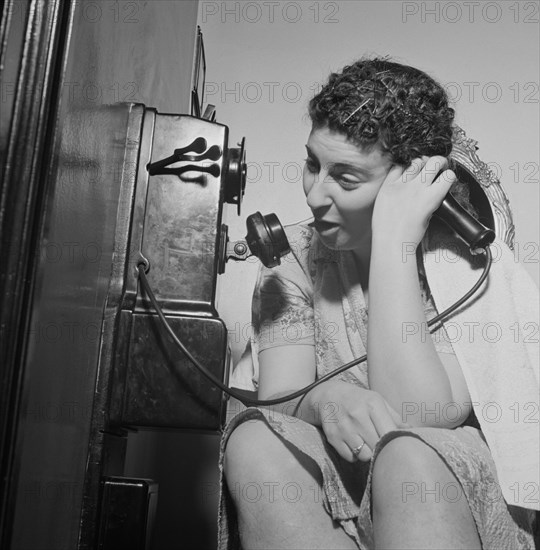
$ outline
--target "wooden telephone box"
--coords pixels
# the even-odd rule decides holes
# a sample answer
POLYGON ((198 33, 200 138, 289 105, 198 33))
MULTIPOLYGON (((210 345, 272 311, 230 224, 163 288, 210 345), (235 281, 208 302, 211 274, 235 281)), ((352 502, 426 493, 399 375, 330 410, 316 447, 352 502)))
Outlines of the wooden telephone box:
MULTIPOLYGON (((146 428, 200 430, 217 434, 222 420, 223 399, 163 337, 137 281, 136 266, 142 255, 151 262, 148 276, 173 328, 223 381, 227 376, 227 332, 214 307, 222 236, 223 201, 235 194, 223 183, 239 163, 224 126, 202 118, 200 104, 194 105, 194 90, 203 83, 196 62, 198 0, 167 1, 6 0, 2 15, 2 141, 0 307, 1 337, 0 360, 1 484, 0 547, 8 549, 61 550, 105 548, 150 548, 149 528, 159 489, 152 479, 123 476, 128 430, 146 428), (122 520, 141 517, 128 538, 122 530, 122 520), (173 165, 158 164, 180 148, 185 151, 173 165), (178 174, 165 171, 191 164, 197 167, 178 174), (192 143, 202 137, 206 145, 194 151, 192 143), (153 175, 147 168, 158 162, 153 175)), ((194 539, 179 540, 177 547, 196 548, 194 539)))

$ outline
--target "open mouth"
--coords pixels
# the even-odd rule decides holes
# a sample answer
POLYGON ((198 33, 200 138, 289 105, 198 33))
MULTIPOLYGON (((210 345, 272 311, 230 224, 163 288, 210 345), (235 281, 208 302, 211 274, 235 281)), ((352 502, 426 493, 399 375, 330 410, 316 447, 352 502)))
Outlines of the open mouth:
POLYGON ((339 224, 322 220, 315 219, 312 223, 309 224, 310 226, 315 228, 318 232, 323 232, 338 228, 339 224))

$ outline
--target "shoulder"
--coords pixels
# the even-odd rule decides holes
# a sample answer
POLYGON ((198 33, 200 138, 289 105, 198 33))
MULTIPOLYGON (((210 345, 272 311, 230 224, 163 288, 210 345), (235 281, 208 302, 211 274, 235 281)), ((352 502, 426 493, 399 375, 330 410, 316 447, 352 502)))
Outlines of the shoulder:
POLYGON ((288 257, 289 261, 296 262, 309 277, 314 278, 315 264, 320 261, 324 262, 339 263, 341 260, 341 251, 331 249, 324 245, 317 233, 310 225, 302 224, 293 224, 284 228, 290 245, 291 252, 288 257))
POLYGON ((256 291, 276 294, 298 292, 305 295, 311 295, 311 279, 309 274, 310 256, 315 233, 312 228, 303 224, 295 224, 284 227, 290 251, 280 258, 280 262, 277 266, 270 268, 260 264, 256 287, 256 291))
POLYGON ((313 255, 317 247, 317 238, 314 229, 308 225, 300 223, 289 225, 284 227, 285 233, 289 244, 290 252, 282 258, 281 262, 285 269, 292 269, 299 270, 309 278, 310 268, 313 255))
POLYGON ((284 229, 286 235, 291 249, 291 254, 300 262, 305 261, 304 258, 308 255, 314 241, 314 229, 308 225, 301 223, 295 224, 285 226, 284 229))

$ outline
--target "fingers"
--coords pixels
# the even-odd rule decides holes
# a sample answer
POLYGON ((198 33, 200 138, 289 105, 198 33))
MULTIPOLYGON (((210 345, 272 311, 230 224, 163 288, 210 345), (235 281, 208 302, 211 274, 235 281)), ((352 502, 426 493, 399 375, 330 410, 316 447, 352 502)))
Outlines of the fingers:
POLYGON ((453 183, 458 180, 456 174, 450 169, 448 169, 449 163, 448 158, 438 156, 428 158, 422 170, 423 174, 422 181, 428 185, 438 188, 438 192, 444 191, 448 192, 453 183))
POLYGON ((374 424, 370 423, 366 425, 359 425, 355 427, 356 434, 353 433, 350 437, 350 444, 352 445, 352 449, 356 448, 364 442, 365 444, 360 453, 360 455, 355 454, 354 460, 371 460, 372 452, 383 433, 379 433, 374 424))
POLYGON ((366 442, 359 437, 358 438, 358 445, 357 445, 351 449, 351 454, 353 458, 353 461, 358 461, 366 462, 371 460, 372 454, 372 449, 368 446, 366 442))
POLYGON ((401 415, 397 412, 385 401, 385 405, 392 419, 395 423, 397 428, 412 428, 412 425, 404 421, 401 415))
POLYGON ((429 158, 430 157, 425 156, 413 159, 410 165, 404 170, 401 178, 403 182, 407 182, 411 181, 419 175, 424 168, 429 158))
POLYGON ((389 171, 386 175, 385 180, 387 182, 393 182, 400 181, 403 179, 403 175, 405 170, 405 168, 401 165, 396 164, 391 167, 389 171))
POLYGON ((453 184, 453 183, 457 181, 457 176, 452 170, 448 169, 442 172, 436 179, 433 183, 432 186, 439 188, 439 192, 444 194, 448 193, 453 184))
POLYGON ((420 176, 419 181, 430 187, 435 181, 440 184, 447 185, 448 189, 456 179, 455 173, 447 169, 449 162, 447 158, 438 155, 430 157, 426 156, 418 157, 412 160, 410 165, 405 168, 401 165, 393 165, 387 174, 385 179, 389 182, 409 182, 420 176))
POLYGON ((402 422, 398 414, 388 405, 383 398, 379 401, 375 400, 371 402, 371 407, 368 419, 357 423, 353 423, 350 429, 357 432, 348 438, 347 443, 350 452, 350 456, 353 460, 368 461, 371 459, 375 446, 381 437, 387 433, 400 428, 411 427, 402 422))
POLYGON ((442 179, 443 182, 453 183, 455 175, 452 171, 447 169, 449 164, 448 159, 442 156, 435 156, 430 157, 424 156, 413 159, 410 165, 403 171, 402 178, 403 182, 411 181, 420 175, 419 181, 429 186, 435 181, 442 179))
POLYGON ((427 182, 426 197, 429 201, 430 208, 433 212, 438 208, 452 187, 453 183, 457 181, 457 176, 453 171, 447 168, 448 164, 448 160, 443 157, 431 157, 426 163, 424 170, 424 178, 427 182), (436 171, 435 176, 431 175, 436 171))
POLYGON ((364 461, 370 461, 372 454, 371 450, 366 443, 360 450, 360 448, 364 442, 360 436, 353 436, 351 439, 351 443, 347 443, 343 440, 334 441, 329 436, 328 441, 334 448, 342 458, 351 463, 359 460, 364 461))
POLYGON ((371 412, 371 419, 376 430, 379 438, 390 431, 395 430, 401 422, 399 415, 389 407, 384 399, 381 399, 381 401, 374 404, 371 412))
POLYGON ((347 434, 346 438, 341 439, 343 436, 335 438, 331 436, 328 437, 328 441, 344 459, 349 462, 362 461, 369 461, 372 456, 372 451, 380 437, 378 435, 366 437, 366 439, 357 433, 358 429, 353 427, 346 430, 347 434), (371 440, 371 444, 368 443, 367 439, 371 440))
POLYGON ((342 399, 342 411, 337 422, 323 423, 322 427, 329 444, 334 447, 341 457, 350 462, 371 460, 376 445, 382 436, 397 429, 404 428, 412 428, 409 424, 403 422, 399 415, 379 393, 368 390, 359 390, 349 392, 346 399, 342 399))
POLYGON ((426 188, 426 196, 430 208, 433 212, 438 207, 453 185, 457 180, 457 176, 452 170, 448 169, 449 162, 447 158, 440 156, 427 157, 423 157, 415 159, 403 174, 402 179, 408 181, 414 180, 414 182, 426 188))
POLYGON ((440 173, 447 169, 449 163, 447 158, 440 156, 434 156, 432 157, 422 157, 425 161, 423 168, 423 173, 424 177, 421 180, 429 185, 440 175, 440 173))
POLYGON ((374 416, 373 421, 378 434, 375 438, 371 438, 372 443, 368 444, 369 435, 365 440, 360 436, 356 437, 351 445, 346 445, 346 455, 342 455, 347 460, 352 462, 357 461, 366 462, 370 461, 373 455, 373 451, 378 441, 384 434, 397 429, 413 428, 410 424, 403 422, 398 414, 392 408, 388 406, 387 412, 388 418, 381 415, 374 416))

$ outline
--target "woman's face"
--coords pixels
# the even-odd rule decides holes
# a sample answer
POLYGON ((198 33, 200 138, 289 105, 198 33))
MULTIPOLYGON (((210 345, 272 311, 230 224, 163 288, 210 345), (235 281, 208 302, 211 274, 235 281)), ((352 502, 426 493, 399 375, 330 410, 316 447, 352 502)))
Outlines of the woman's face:
POLYGON ((353 250, 369 247, 371 242, 371 217, 376 196, 391 167, 391 161, 378 146, 367 152, 350 142, 346 135, 332 131, 327 128, 318 128, 311 131, 306 147, 307 157, 303 173, 303 186, 308 205, 311 209, 315 218, 314 226, 325 245, 332 249, 353 250))

